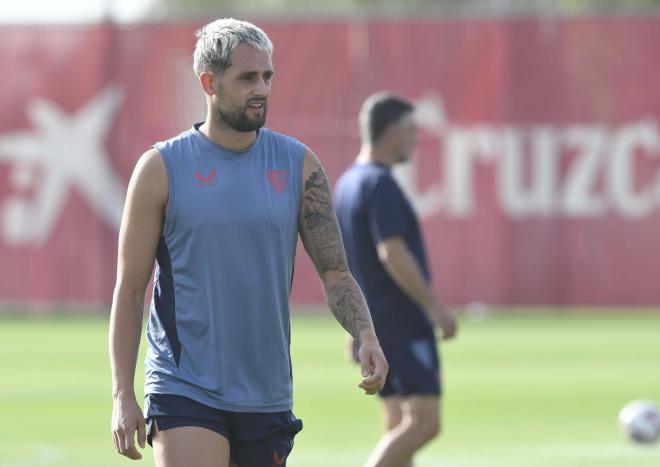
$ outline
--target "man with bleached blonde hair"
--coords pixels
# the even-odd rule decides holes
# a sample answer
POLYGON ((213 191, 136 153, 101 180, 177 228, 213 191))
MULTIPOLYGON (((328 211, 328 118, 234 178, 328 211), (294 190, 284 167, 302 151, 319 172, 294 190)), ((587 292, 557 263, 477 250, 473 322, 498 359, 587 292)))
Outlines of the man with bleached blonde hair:
POLYGON ((139 159, 130 183, 120 231, 118 269, 110 325, 110 349, 113 385, 113 439, 119 453, 135 460, 142 457, 135 444, 152 443, 157 467, 251 467, 284 466, 303 423, 292 414, 289 297, 298 235, 320 276, 330 310, 349 334, 359 341, 363 378, 359 386, 370 395, 381 390, 388 369, 362 293, 349 271, 325 173, 314 153, 296 139, 264 128, 273 75, 271 41, 261 29, 247 22, 221 18, 199 30, 193 66, 207 101, 207 119, 173 138, 156 144, 139 159), (132 390, 142 321, 142 298, 155 259, 157 266, 148 324, 144 416, 132 390))

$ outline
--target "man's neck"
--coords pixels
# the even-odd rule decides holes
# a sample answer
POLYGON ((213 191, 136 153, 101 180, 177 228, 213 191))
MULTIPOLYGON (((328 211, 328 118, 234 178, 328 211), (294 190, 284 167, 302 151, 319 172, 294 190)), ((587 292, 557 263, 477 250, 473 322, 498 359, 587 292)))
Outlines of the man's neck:
POLYGON ((392 167, 394 163, 388 155, 388 153, 381 148, 376 147, 368 145, 363 145, 355 161, 360 164, 375 163, 389 167, 392 167))
POLYGON ((199 127, 199 131, 212 141, 222 147, 234 151, 242 151, 250 147, 256 141, 257 131, 244 132, 238 131, 222 123, 214 121, 212 117, 207 114, 207 120, 199 127))

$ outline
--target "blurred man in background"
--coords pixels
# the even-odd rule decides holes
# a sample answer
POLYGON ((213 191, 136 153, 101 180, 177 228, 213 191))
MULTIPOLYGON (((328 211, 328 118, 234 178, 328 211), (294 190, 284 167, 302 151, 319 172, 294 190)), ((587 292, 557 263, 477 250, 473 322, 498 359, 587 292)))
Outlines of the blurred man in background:
POLYGON ((113 439, 118 452, 135 460, 141 457, 134 440, 136 430, 140 447, 152 442, 157 467, 245 467, 284 466, 301 423, 292 413, 292 380, 290 354, 289 296, 298 234, 319 273, 330 309, 345 329, 361 342, 362 382, 358 385, 370 395, 381 390, 388 369, 362 293, 349 271, 325 173, 315 155, 299 141, 264 128, 273 73, 271 41, 261 29, 242 21, 223 19, 206 25, 198 33, 193 66, 207 100, 207 120, 145 152, 137 164, 130 183, 119 238, 118 270, 110 324, 110 349, 113 383, 113 439), (157 263, 152 306, 148 321, 145 393, 145 422, 133 389, 140 336, 144 293, 155 259, 157 263))
POLYGON ((416 130, 413 104, 399 97, 388 93, 378 93, 368 98, 363 105, 359 118, 362 147, 355 163, 339 179, 335 192, 335 204, 351 272, 361 286, 371 311, 376 331, 390 367, 385 385, 381 393, 387 431, 366 462, 368 467, 398 467, 411 466, 414 453, 440 432, 440 369, 434 327, 440 328, 445 339, 453 338, 457 330, 454 315, 435 298, 431 290, 429 270, 418 221, 411 205, 391 174, 392 165, 409 160, 416 143, 416 130))

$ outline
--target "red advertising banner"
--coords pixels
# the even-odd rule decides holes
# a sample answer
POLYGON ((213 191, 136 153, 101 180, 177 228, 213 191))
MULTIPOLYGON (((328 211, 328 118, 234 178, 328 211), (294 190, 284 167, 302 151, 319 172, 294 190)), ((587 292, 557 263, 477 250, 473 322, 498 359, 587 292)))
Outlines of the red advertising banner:
MULTIPOLYGON (((300 139, 319 155, 333 183, 359 150, 356 116, 363 99, 376 90, 388 89, 409 97, 417 104, 421 139, 413 162, 397 169, 397 178, 410 195, 422 221, 437 295, 448 303, 541 304, 654 304, 660 302, 660 103, 659 20, 625 16, 564 19, 379 21, 260 23, 275 44, 275 76, 267 126, 300 139)), ((196 23, 129 26, 106 25, 65 27, 2 26, 0 34, 0 301, 109 303, 115 278, 117 234, 127 183, 137 158, 154 142, 168 138, 204 119, 206 105, 191 68, 196 23)), ((292 300, 297 303, 322 301, 320 284, 300 247, 292 300)))

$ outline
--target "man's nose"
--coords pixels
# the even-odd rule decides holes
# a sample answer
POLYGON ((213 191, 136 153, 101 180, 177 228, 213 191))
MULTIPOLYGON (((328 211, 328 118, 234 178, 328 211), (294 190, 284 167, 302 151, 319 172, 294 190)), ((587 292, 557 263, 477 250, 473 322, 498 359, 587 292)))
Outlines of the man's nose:
POLYGON ((270 87, 269 82, 264 78, 259 78, 257 81, 256 86, 254 90, 254 93, 258 96, 262 96, 264 97, 268 95, 270 87))

